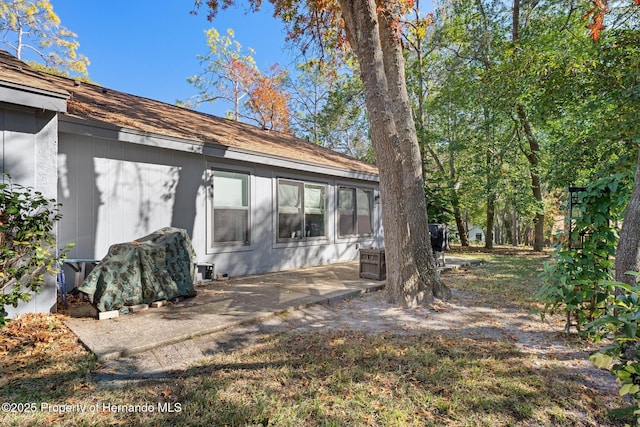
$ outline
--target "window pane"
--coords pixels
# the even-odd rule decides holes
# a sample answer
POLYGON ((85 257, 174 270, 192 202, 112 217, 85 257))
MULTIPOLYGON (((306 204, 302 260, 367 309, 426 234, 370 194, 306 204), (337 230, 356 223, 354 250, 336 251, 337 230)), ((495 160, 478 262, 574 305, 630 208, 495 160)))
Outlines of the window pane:
POLYGON ((215 171, 213 179, 214 193, 214 206, 235 207, 248 207, 248 174, 223 171, 215 171))
POLYGON ((300 213, 301 203, 300 185, 280 182, 278 185, 278 211, 282 213, 300 213))
POLYGON ((339 193, 338 207, 339 213, 339 235, 342 236, 352 235, 356 232, 354 211, 355 199, 354 189, 340 188, 339 193))
POLYGON ((304 200, 305 208, 305 212, 308 213, 323 214, 325 207, 325 188, 322 186, 315 186, 305 185, 305 196, 304 200))
POLYGON ((302 216, 298 214, 289 214, 283 213, 278 215, 278 225, 279 233, 278 237, 282 239, 287 239, 302 238, 302 216))
POLYGON ((214 243, 229 243, 233 242, 248 243, 248 210, 244 209, 223 209, 219 208, 214 210, 214 225, 213 229, 214 239, 214 243))
POLYGON ((339 190, 339 207, 340 211, 347 211, 352 212, 354 204, 353 197, 353 189, 341 188, 339 190))
POLYGON ((247 173, 213 170, 213 214, 212 239, 214 244, 221 243, 230 243, 249 244, 249 176, 247 173))
POLYGON ((356 189, 357 197, 357 224, 358 234, 372 234, 372 217, 371 213, 372 205, 372 194, 371 190, 364 190, 356 189))
POLYGON ((278 238, 283 239, 303 238, 302 195, 302 185, 297 183, 278 182, 278 238))
POLYGON ((325 207, 326 191, 324 186, 305 185, 305 196, 304 200, 305 220, 305 237, 316 237, 325 236, 325 207))

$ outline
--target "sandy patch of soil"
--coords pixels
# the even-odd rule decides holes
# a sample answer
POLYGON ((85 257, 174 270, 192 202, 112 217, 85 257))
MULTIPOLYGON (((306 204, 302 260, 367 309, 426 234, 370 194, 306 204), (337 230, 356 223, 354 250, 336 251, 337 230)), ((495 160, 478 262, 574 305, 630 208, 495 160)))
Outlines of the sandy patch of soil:
POLYGON ((373 333, 419 334, 423 331, 439 331, 451 339, 505 342, 515 345, 525 356, 531 356, 531 365, 541 369, 553 365, 563 367, 587 388, 600 390, 603 397, 608 400, 619 399, 615 379, 610 373, 596 368, 588 359, 590 352, 597 350, 586 342, 566 337, 563 331, 564 323, 561 317, 548 317, 543 322, 539 315, 524 313, 514 308, 504 308, 490 305, 481 297, 471 292, 454 290, 451 301, 439 301, 429 306, 410 309, 404 309, 386 302, 384 292, 375 292, 359 297, 329 305, 313 305, 306 308, 271 317, 259 322, 232 328, 217 333, 195 338, 188 343, 178 343, 168 348, 163 348, 103 363, 93 374, 105 385, 146 378, 163 377, 169 372, 176 372, 201 363, 210 355, 223 351, 228 352, 256 344, 268 334, 284 332, 351 330, 373 333), (166 356, 173 353, 180 354, 179 358, 166 356), (189 347, 198 351, 186 351, 189 347))
POLYGON ((392 332, 403 334, 418 334, 422 331, 440 331, 458 339, 492 340, 513 343, 523 354, 533 356, 539 366, 549 363, 560 364, 576 374, 576 378, 591 388, 599 389, 613 398, 617 396, 618 387, 613 376, 609 372, 598 369, 588 360, 589 354, 598 349, 587 342, 565 336, 563 319, 557 316, 547 316, 543 322, 538 314, 528 314, 514 309, 487 306, 481 299, 469 292, 454 291, 452 300, 446 302, 438 301, 432 306, 404 309, 385 301, 384 292, 377 292, 328 306, 314 306, 267 320, 256 326, 256 332, 269 333, 285 330, 294 331, 329 330, 359 330, 371 333, 392 332))

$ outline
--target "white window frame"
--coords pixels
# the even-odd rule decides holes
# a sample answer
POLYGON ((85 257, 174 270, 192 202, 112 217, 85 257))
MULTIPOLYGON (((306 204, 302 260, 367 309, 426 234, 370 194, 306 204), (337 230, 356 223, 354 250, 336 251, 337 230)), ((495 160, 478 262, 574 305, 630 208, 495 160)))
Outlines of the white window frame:
MULTIPOLYGON (((227 247, 246 247, 251 245, 252 233, 252 222, 251 217, 252 195, 251 191, 252 183, 252 173, 246 170, 222 167, 214 166, 209 167, 210 179, 210 198, 209 203, 210 213, 208 216, 208 233, 209 247, 215 251, 215 249, 227 247), (221 173, 244 175, 246 178, 246 206, 242 205, 238 206, 234 205, 225 206, 225 205, 216 206, 215 194, 216 190, 215 188, 216 172, 221 173), (246 237, 243 241, 237 240, 216 242, 215 229, 215 224, 216 210, 229 210, 246 212, 246 228, 245 233, 246 237)), ((245 203, 244 199, 241 203, 245 203)))
POLYGON ((275 226, 276 242, 280 243, 299 242, 319 240, 327 240, 329 231, 327 226, 328 222, 328 196, 329 186, 325 183, 314 182, 288 178, 276 178, 275 226), (314 236, 312 229, 314 223, 308 220, 308 216, 313 214, 312 210, 314 207, 308 205, 307 201, 308 195, 306 190, 310 188, 320 188, 323 195, 322 204, 320 211, 322 215, 322 222, 321 229, 324 234, 314 236), (299 230, 292 231, 290 236, 288 231, 286 236, 281 235, 281 223, 280 216, 286 210, 291 210, 290 215, 297 215, 300 225, 299 230), (280 184, 283 184, 298 188, 296 206, 281 206, 281 199, 286 196, 280 189, 280 184), (292 211, 297 209, 297 213, 292 211))

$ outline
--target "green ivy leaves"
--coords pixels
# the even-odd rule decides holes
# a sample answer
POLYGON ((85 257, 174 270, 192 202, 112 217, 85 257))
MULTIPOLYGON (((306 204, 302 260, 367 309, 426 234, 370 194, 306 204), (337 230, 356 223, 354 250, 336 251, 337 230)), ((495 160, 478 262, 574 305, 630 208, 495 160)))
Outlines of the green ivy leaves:
MULTIPOLYGON (((541 314, 561 312, 565 314, 567 319, 566 330, 568 334, 572 326, 579 330, 586 324, 602 317, 613 299, 618 285, 612 281, 613 261, 618 240, 618 230, 617 225, 622 218, 632 186, 632 174, 628 172, 615 174, 596 180, 579 193, 580 202, 574 205, 574 217, 566 220, 572 222, 572 232, 555 251, 550 262, 546 263, 543 274, 546 282, 535 297, 545 304, 541 314), (569 247, 569 241, 581 243, 581 248, 569 247)), ((628 325, 630 333, 634 326, 628 325)))

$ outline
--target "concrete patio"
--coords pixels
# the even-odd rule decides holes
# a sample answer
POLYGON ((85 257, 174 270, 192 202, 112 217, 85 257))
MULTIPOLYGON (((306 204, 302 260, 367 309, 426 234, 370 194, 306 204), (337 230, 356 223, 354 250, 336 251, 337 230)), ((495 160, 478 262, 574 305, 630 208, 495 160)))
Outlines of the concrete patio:
MULTIPOLYGON (((180 343, 180 351, 205 353, 197 348, 196 341, 200 343, 206 342, 206 336, 232 327, 251 323, 273 316, 317 304, 328 304, 383 289, 386 282, 360 279, 358 262, 351 262, 293 270, 282 272, 232 278, 228 280, 208 282, 196 285, 197 295, 169 305, 126 314, 107 320, 98 320, 94 317, 69 317, 66 321, 67 326, 79 337, 80 341, 102 361, 129 356, 180 343)), ((444 271, 481 263, 476 260, 448 257, 444 271)))

